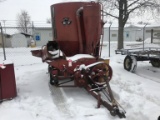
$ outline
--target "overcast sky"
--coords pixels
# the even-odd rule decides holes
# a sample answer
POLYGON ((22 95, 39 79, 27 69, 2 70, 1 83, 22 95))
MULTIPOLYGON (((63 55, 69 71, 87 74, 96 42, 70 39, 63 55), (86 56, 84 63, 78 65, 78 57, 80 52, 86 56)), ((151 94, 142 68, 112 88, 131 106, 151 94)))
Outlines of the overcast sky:
MULTIPOLYGON (((53 4, 60 2, 77 1, 96 1, 94 0, 5 0, 4 2, 0 2, 0 21, 3 20, 7 20, 9 24, 10 19, 11 20, 17 20, 17 14, 21 12, 21 10, 26 10, 29 14, 31 18, 31 21, 35 21, 36 22, 41 21, 46 22, 47 17, 48 18, 50 18, 51 15, 50 10, 50 6, 53 4)), ((143 21, 145 20, 150 21, 146 19, 142 19, 145 17, 136 19, 136 21, 143 21)), ((133 19, 129 19, 130 22, 133 19)))
POLYGON ((21 10, 25 10, 28 11, 29 15, 31 16, 31 20, 34 21, 46 21, 47 18, 50 18, 50 6, 55 3, 63 1, 61 0, 7 0, 5 1, 0 3, 0 20, 16 20, 17 18, 16 19, 17 14, 21 12, 21 10))
MULTIPOLYGON (((21 10, 25 10, 28 11, 29 15, 31 16, 31 20, 34 21, 46 21, 47 18, 50 18, 51 14, 50 16, 50 6, 53 4, 64 1, 69 1, 67 0, 5 0, 5 1, 0 3, 0 20, 16 20, 17 18, 16 19, 17 14, 21 12, 21 10)), ((76 0, 69 0, 72 1, 78 1, 76 0)), ((86 0, 79 0, 82 1, 88 1, 86 0)))

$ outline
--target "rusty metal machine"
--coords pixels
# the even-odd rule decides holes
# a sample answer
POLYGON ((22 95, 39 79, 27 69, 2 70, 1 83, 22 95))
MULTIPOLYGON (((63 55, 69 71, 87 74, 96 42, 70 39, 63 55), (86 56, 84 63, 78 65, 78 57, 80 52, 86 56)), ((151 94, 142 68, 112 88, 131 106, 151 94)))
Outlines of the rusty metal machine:
POLYGON ((102 5, 98 3, 94 2, 69 2, 67 3, 63 3, 55 4, 51 6, 52 27, 53 33, 53 41, 50 41, 39 50, 35 50, 31 51, 33 56, 42 58, 42 61, 48 63, 48 69, 50 76, 50 84, 59 87, 80 87, 84 88, 92 95, 97 99, 97 107, 100 107, 100 105, 104 105, 110 112, 114 116, 118 115, 121 119, 125 117, 125 111, 118 103, 114 98, 109 82, 112 77, 112 70, 109 64, 109 60, 105 60, 101 58, 100 59, 103 41, 100 41, 103 34, 103 28, 102 5))

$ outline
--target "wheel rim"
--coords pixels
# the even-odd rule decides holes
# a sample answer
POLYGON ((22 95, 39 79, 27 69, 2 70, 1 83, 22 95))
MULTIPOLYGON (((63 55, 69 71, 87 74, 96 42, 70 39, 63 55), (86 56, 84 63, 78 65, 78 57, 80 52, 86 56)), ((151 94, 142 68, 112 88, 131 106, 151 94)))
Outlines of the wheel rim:
POLYGON ((130 63, 131 63, 129 59, 126 59, 125 64, 125 65, 128 70, 130 67, 130 63))
POLYGON ((152 66, 156 67, 160 67, 160 60, 151 60, 151 62, 152 66))
POLYGON ((92 82, 98 85, 102 85, 106 84, 106 82, 111 80, 112 76, 112 71, 111 67, 107 64, 99 64, 101 65, 97 65, 92 68, 91 75, 92 82))

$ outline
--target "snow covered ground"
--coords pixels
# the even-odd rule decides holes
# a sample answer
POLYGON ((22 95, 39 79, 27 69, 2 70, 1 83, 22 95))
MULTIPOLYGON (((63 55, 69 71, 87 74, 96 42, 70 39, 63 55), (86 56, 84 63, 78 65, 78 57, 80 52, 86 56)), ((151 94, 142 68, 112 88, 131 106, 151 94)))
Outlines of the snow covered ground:
MULTIPOLYGON (((120 118, 116 117, 112 117, 107 109, 102 106, 98 110, 96 107, 97 103, 95 99, 82 88, 54 88, 48 84, 49 78, 47 71, 47 64, 41 62, 41 60, 37 58, 32 56, 30 52, 31 49, 24 50, 23 48, 17 49, 12 48, 6 52, 18 53, 16 55, 10 56, 8 59, 14 60, 17 90, 18 96, 11 100, 5 101, 0 104, 0 120, 119 120, 120 118), (25 60, 27 57, 27 63, 25 60)), ((127 111, 125 120, 157 120, 158 116, 160 116, 160 68, 153 68, 149 62, 138 62, 138 66, 135 73, 130 73, 123 69, 123 61, 125 56, 115 54, 114 50, 116 49, 117 45, 115 42, 111 43, 111 51, 110 64, 113 70, 113 77, 110 83, 111 87, 114 92, 114 95, 117 100, 123 107, 127 111)), ((102 57, 107 59, 108 55, 108 45, 103 47, 102 57)), ((133 47, 132 43, 125 43, 126 47, 133 47)), ((3 59, 2 49, 0 49, 0 59, 3 59)), ((152 43, 152 46, 160 47, 160 44, 156 45, 152 43)), ((140 48, 141 44, 134 45, 135 46, 140 48)), ((150 46, 150 43, 145 45, 150 46)))

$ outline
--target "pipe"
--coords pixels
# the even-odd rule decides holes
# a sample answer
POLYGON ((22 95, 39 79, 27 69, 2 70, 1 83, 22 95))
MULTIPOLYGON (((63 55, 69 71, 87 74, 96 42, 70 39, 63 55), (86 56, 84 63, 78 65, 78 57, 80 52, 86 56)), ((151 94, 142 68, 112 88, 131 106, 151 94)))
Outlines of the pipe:
POLYGON ((1 35, 2 39, 3 48, 4 60, 6 60, 6 56, 5 49, 4 40, 3 35, 4 37, 2 27, 0 22, 1 35))
POLYGON ((76 18, 78 27, 78 35, 79 41, 80 51, 79 49, 80 53, 83 53, 83 48, 82 35, 81 30, 80 17, 80 12, 84 11, 83 10, 83 7, 81 7, 77 10, 76 14, 76 18))
MULTIPOLYGON (((101 57, 102 50, 104 37, 104 29, 103 29, 102 33, 102 37, 101 40, 102 38, 100 45, 100 49, 98 58, 101 57)), ((103 5, 101 3, 101 15, 102 13, 103 14, 103 5)), ((103 22, 103 18, 104 20, 103 15, 102 14, 102 17, 101 23, 102 22, 103 22)), ((103 26, 105 23, 103 25, 101 24, 101 27, 103 27, 103 26)), ((101 28, 101 29, 102 29, 103 28, 101 28)))
POLYGON ((109 58, 110 56, 110 30, 112 23, 111 23, 109 27, 109 58))

